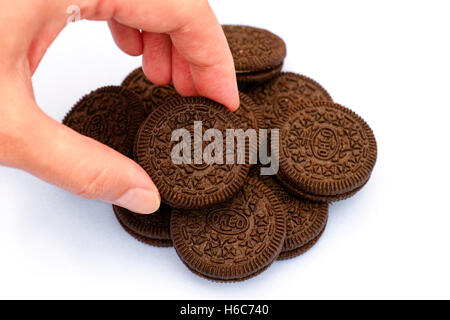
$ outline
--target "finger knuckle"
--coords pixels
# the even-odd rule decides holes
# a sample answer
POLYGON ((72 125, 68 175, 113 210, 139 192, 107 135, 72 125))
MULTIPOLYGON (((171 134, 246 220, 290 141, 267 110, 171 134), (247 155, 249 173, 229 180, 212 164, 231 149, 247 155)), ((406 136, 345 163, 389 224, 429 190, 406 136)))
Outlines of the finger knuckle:
POLYGON ((89 177, 88 177, 86 182, 77 193, 78 196, 89 199, 99 199, 103 198, 107 189, 108 183, 108 172, 107 168, 102 168, 94 173, 89 177))

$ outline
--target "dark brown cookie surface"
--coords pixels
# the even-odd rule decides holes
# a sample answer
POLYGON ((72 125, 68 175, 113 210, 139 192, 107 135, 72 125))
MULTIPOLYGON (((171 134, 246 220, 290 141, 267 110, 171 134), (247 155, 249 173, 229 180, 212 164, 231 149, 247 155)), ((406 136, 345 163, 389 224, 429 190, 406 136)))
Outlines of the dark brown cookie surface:
POLYGON ((282 64, 286 54, 286 46, 283 40, 279 37, 267 30, 248 26, 230 25, 224 25, 223 29, 233 56, 237 74, 252 72, 276 68, 282 64))
POLYGON ((245 277, 234 280, 224 280, 212 278, 204 275, 191 268, 190 266, 183 262, 184 265, 194 274, 200 277, 213 282, 224 283, 242 282, 245 281, 249 280, 259 275, 267 270, 270 266, 270 265, 267 266, 260 270, 255 273, 245 277))
POLYGON ((122 87, 111 86, 98 89, 83 97, 71 110, 66 116, 63 121, 64 124, 81 134, 94 139, 116 150, 129 157, 132 157, 132 152, 134 139, 140 125, 145 120, 146 114, 143 104, 139 98, 134 92, 122 87))
POLYGON ((287 72, 281 74, 268 82, 261 85, 253 86, 245 91, 254 101, 258 105, 262 106, 266 124, 266 128, 274 128, 277 120, 288 110, 294 106, 301 104, 323 100, 333 101, 331 97, 323 87, 315 81, 305 76, 293 73, 287 72))
POLYGON ((113 210, 123 224, 136 233, 149 238, 164 240, 171 240, 170 233, 170 222, 171 208, 162 202, 160 209, 155 213, 146 215, 138 214, 117 206, 113 206, 113 210))
POLYGON ((359 188, 368 180, 375 164, 377 156, 377 145, 372 131, 365 121, 352 111, 346 108, 331 102, 320 101, 312 104, 295 106, 286 111, 277 125, 280 129, 280 170, 278 175, 281 180, 286 180, 290 186, 294 186, 306 193, 317 195, 329 196, 345 194, 359 188))
POLYGON ((282 261, 280 260, 285 260, 290 259, 296 257, 305 253, 309 250, 316 245, 316 244, 320 239, 325 231, 326 225, 325 225, 321 232, 312 240, 304 245, 298 248, 294 249, 290 251, 281 252, 277 260, 282 261))
POLYGON ((284 252, 293 250, 303 246, 315 238, 324 228, 328 219, 328 204, 324 203, 316 203, 296 197, 284 190, 284 188, 272 177, 266 176, 262 181, 271 188, 271 190, 275 192, 285 210, 287 231, 286 232, 286 237, 282 251, 284 252))
MULTIPOLYGON (((174 207, 189 209, 208 207, 232 197, 243 185, 250 167, 248 163, 249 152, 247 148, 244 155, 246 164, 227 164, 225 159, 226 129, 236 129, 244 127, 237 117, 223 106, 208 99, 197 97, 188 97, 184 98, 176 98, 155 110, 147 119, 139 131, 136 143, 136 154, 138 163, 143 167, 152 178, 159 190, 164 201, 174 207), (218 149, 217 158, 223 160, 223 164, 214 163, 208 164, 202 156, 210 144, 202 138, 208 129, 218 129, 222 134, 222 156, 218 149), (187 150, 190 162, 181 161, 177 165, 172 158, 172 153, 182 156, 182 152, 173 151, 175 147, 180 145, 182 139, 172 141, 172 135, 176 129, 182 129, 184 133, 187 133, 191 151, 187 150), (195 161, 194 149, 200 149, 200 161, 195 161), (201 130, 200 134, 195 134, 195 123, 201 123, 201 127, 197 131, 201 130)), ((217 154, 212 152, 213 157, 217 154)), ((235 152, 235 157, 239 153, 235 152)))
POLYGON ((240 106, 238 110, 233 114, 242 122, 244 131, 250 128, 256 129, 256 130, 260 128, 264 128, 264 118, 263 113, 260 107, 255 104, 253 100, 244 93, 240 92, 239 94, 240 98, 240 106))
POLYGON ((121 221, 117 215, 116 214, 116 219, 117 217, 119 223, 124 230, 133 237, 140 242, 153 246, 166 248, 174 246, 171 240, 169 240, 153 239, 148 237, 142 236, 142 235, 135 232, 129 228, 121 221))
POLYGON ((174 209, 171 221, 171 232, 175 249, 182 260, 191 269, 209 279, 224 281, 238 281, 252 276, 270 265, 278 256, 282 248, 286 231, 285 218, 278 199, 270 189, 260 181, 255 179, 249 179, 248 184, 237 193, 233 199, 205 210, 191 210, 187 212, 174 209))
POLYGON ((306 200, 294 195, 286 190, 274 176, 264 176, 260 175, 260 167, 256 165, 251 171, 250 176, 260 180, 274 192, 282 205, 283 211, 286 216, 286 236, 282 251, 283 252, 295 250, 305 245, 315 238, 324 228, 328 219, 328 204, 324 203, 319 203, 306 200))
POLYGON ((268 69, 266 70, 253 72, 243 73, 237 74, 237 79, 239 86, 239 88, 245 88, 246 86, 254 84, 257 85, 269 80, 279 75, 280 74, 283 67, 282 63, 281 65, 272 69, 268 69))
POLYGON ((345 193, 334 195, 318 195, 311 193, 306 192, 298 188, 298 186, 290 185, 289 183, 289 179, 280 177, 277 177, 277 179, 284 188, 291 193, 302 198, 315 202, 324 203, 330 203, 347 199, 353 196, 361 190, 367 183, 370 177, 359 187, 351 191, 345 193))
POLYGON ((148 80, 143 71, 142 68, 138 68, 131 73, 130 73, 124 81, 123 80, 122 86, 126 87, 134 91, 141 99, 144 103, 146 110, 147 114, 149 114, 156 108, 161 105, 165 103, 169 100, 174 97, 179 97, 179 95, 175 89, 172 85, 168 85, 162 86, 153 84, 152 82, 148 80))

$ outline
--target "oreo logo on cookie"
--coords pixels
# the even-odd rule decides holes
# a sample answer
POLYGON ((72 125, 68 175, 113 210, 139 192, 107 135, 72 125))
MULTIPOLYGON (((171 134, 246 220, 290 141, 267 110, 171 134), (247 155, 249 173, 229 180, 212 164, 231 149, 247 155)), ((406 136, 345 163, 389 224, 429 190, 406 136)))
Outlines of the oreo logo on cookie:
POLYGON ((230 235, 234 235, 242 233, 246 231, 249 227, 249 223, 246 217, 235 209, 231 209, 224 214, 222 209, 218 209, 210 212, 207 217, 207 222, 210 227, 215 231, 222 234, 230 235))

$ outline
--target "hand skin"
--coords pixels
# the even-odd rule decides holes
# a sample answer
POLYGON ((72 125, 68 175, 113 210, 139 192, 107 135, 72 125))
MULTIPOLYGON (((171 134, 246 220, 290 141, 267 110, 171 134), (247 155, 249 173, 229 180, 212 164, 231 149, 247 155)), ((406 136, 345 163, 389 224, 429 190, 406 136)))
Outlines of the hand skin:
POLYGON ((48 182, 88 199, 98 199, 122 206, 132 211, 145 214, 155 212, 160 206, 160 196, 151 179, 143 169, 133 161, 93 139, 82 136, 45 115, 35 101, 31 78, 47 49, 66 24, 69 17, 65 10, 71 5, 77 5, 81 10, 81 19, 108 21, 115 42, 125 53, 135 56, 143 55, 143 70, 151 81, 157 84, 166 84, 173 81, 176 88, 182 95, 202 95, 222 103, 233 111, 238 108, 239 100, 232 57, 220 25, 206 0, 0 0, 0 164, 24 170, 48 182))

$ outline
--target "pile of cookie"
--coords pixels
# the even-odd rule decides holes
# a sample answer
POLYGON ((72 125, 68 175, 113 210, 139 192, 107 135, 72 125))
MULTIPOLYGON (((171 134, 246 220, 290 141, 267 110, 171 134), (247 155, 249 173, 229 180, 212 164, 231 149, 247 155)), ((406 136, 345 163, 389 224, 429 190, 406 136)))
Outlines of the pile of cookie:
POLYGON ((376 161, 377 147, 373 133, 365 121, 352 111, 336 103, 322 86, 308 77, 289 72, 281 72, 287 48, 282 39, 267 30, 245 26, 223 26, 234 58, 242 106, 233 114, 220 104, 202 97, 181 97, 172 85, 160 86, 151 83, 140 68, 132 72, 121 85, 101 88, 82 98, 65 117, 63 123, 80 133, 102 142, 134 160, 144 168, 159 189, 163 202, 158 212, 150 215, 141 215, 113 205, 114 212, 120 224, 130 235, 147 244, 162 247, 174 247, 182 262, 195 274, 214 281, 240 281, 248 279, 266 270, 274 261, 295 257, 307 251, 319 240, 327 224, 329 203, 353 196, 368 182, 376 161), (250 164, 250 148, 245 148, 245 163, 234 161, 220 161, 220 156, 231 151, 225 149, 225 137, 227 129, 265 129, 279 132, 279 170, 276 175, 261 175, 262 163, 250 164), (209 144, 196 133, 205 136, 213 128, 223 132, 223 150, 214 150, 213 154, 218 160, 212 164, 194 156, 189 161, 174 163, 172 155, 177 143, 172 137, 176 129, 184 129, 192 138, 191 150, 206 150, 209 144), (200 130, 195 124, 201 123, 200 130))

